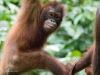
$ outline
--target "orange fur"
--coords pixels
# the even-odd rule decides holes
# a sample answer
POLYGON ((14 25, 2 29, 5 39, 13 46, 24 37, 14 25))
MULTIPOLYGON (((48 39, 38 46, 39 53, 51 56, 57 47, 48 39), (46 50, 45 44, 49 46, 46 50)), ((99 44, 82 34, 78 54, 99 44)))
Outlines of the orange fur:
MULTIPOLYGON (((53 57, 52 57, 47 53, 43 51, 43 47, 47 39, 50 34, 47 33, 43 30, 44 22, 42 22, 42 20, 45 21, 45 17, 41 17, 41 12, 42 8, 41 7, 40 0, 23 0, 23 5, 22 3, 21 9, 18 15, 15 25, 13 25, 13 26, 9 32, 6 38, 3 48, 3 52, 0 64, 0 75, 18 75, 22 73, 26 72, 30 70, 40 68, 49 70, 56 75, 66 75, 66 69, 64 65, 58 61, 53 57)), ((44 8, 43 9, 44 9, 50 6, 53 6, 54 3, 55 5, 55 7, 53 8, 59 8, 61 14, 59 15, 62 15, 60 20, 58 24, 60 24, 61 21, 63 16, 63 8, 60 4, 53 2, 51 4, 44 8)), ((45 11, 43 10, 42 13, 44 16, 45 14, 43 12, 45 11)), ((48 12, 47 10, 44 12, 48 12)), ((57 9, 55 9, 55 10, 59 10, 57 9)))

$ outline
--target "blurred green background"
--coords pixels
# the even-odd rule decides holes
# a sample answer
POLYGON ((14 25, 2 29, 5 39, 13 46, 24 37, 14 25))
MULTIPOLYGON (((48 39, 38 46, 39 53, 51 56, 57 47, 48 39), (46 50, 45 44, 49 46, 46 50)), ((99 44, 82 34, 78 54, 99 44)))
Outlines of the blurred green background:
MULTIPOLYGON (((92 34, 96 10, 99 4, 99 0, 57 0, 61 2, 62 2, 65 8, 65 17, 64 17, 61 25, 57 31, 50 36, 45 47, 45 50, 51 55, 56 57, 57 59, 65 64, 70 61, 75 60, 77 60, 82 57, 82 53, 86 51, 87 46, 91 45, 93 41, 92 34)), ((21 6, 21 1, 19 0, 0 0, 0 50, 2 50, 2 46, 4 42, 5 38, 6 35, 8 31, 12 26, 13 25, 15 20, 16 20, 16 15, 19 10, 20 4, 21 6)), ((53 74, 49 72, 44 70, 36 70, 28 73, 23 74, 26 75, 51 75, 53 74)), ((82 71, 76 74, 77 75, 86 75, 84 71, 82 71)), ((52 0, 42 0, 43 4, 47 3, 45 2, 54 1, 52 0)), ((1 51, 0 53, 2 53, 1 51)))

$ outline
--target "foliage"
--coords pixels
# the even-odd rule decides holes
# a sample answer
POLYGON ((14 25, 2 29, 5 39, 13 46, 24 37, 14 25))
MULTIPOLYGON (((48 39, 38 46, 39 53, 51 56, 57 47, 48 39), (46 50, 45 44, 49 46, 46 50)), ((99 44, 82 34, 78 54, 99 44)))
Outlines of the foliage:
MULTIPOLYGON (((79 59, 84 51, 86 51, 86 47, 92 44, 93 41, 92 36, 93 27, 94 23, 95 13, 96 9, 99 4, 99 0, 57 0, 61 2, 62 2, 65 7, 65 16, 62 23, 61 27, 53 34, 51 36, 49 39, 45 48, 45 50, 53 56, 59 57, 58 58, 58 60, 64 63, 64 64, 68 62, 68 61, 75 60, 79 59)), ((14 22, 16 18, 16 14, 19 10, 19 5, 20 7, 21 3, 19 0, 0 0, 0 51, 2 48, 2 46, 4 42, 5 38, 6 35, 8 31, 14 23, 14 22)), ((29 72, 29 74, 28 75, 52 75, 49 72, 40 70, 37 70, 33 72, 29 72)), ((87 75, 82 71, 75 75, 87 75)), ((43 3, 50 1, 50 0, 42 0, 43 3)), ((28 74, 24 74, 26 75, 28 74)), ((51 0, 52 1, 54 0, 51 0)))

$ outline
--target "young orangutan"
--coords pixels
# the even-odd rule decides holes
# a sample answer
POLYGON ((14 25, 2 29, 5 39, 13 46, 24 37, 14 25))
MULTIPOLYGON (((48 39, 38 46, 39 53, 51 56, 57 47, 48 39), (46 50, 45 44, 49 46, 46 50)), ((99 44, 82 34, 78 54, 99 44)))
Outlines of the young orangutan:
POLYGON ((22 3, 21 9, 18 15, 16 23, 13 26, 9 32, 6 38, 3 48, 3 52, 2 57, 0 63, 0 75, 18 75, 25 72, 30 71, 30 70, 39 68, 44 69, 50 70, 54 75, 67 75, 67 72, 65 66, 54 58, 49 55, 49 54, 44 51, 43 52, 43 47, 45 44, 49 35, 55 31, 59 26, 62 20, 63 16, 63 6, 59 3, 55 1, 56 2, 51 2, 46 5, 42 7, 41 8, 40 0, 23 0, 23 5, 22 3))

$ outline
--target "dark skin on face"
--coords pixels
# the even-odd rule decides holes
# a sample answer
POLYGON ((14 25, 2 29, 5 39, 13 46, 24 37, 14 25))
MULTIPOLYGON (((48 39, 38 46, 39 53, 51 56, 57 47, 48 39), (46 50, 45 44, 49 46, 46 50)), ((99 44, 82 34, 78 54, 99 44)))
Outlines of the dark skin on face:
POLYGON ((59 12, 55 11, 52 7, 48 7, 47 10, 48 8, 52 10, 49 10, 47 14, 46 15, 47 19, 44 23, 44 30, 47 32, 52 32, 57 29, 58 25, 57 22, 61 20, 60 19, 61 17, 59 12))
MULTIPOLYGON (((41 20, 44 26, 43 26, 44 28, 43 28, 45 30, 45 32, 47 32, 48 34, 52 33, 54 31, 58 28, 62 20, 62 17, 63 17, 63 12, 60 12, 64 10, 61 7, 57 7, 57 5, 54 4, 52 6, 48 6, 48 5, 50 5, 51 3, 50 3, 44 6, 41 13, 41 18, 44 17, 44 19, 41 19, 41 20), (47 6, 48 6, 48 7, 47 6)), ((58 6, 59 6, 59 3, 58 6)))

